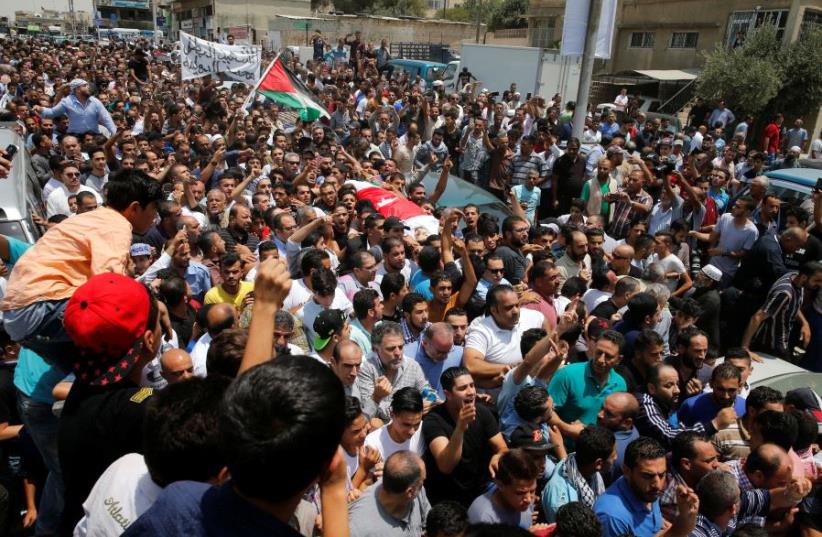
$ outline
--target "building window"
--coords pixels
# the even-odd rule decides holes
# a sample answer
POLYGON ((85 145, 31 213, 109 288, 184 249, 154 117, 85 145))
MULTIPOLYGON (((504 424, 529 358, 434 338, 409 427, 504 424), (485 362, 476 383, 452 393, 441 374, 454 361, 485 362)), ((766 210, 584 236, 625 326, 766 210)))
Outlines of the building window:
POLYGON ((655 36, 654 32, 632 32, 630 44, 630 48, 653 48, 654 46, 655 36))
POLYGON ((728 28, 726 38, 726 46, 729 48, 736 48, 742 45, 745 41, 749 33, 765 24, 773 24, 777 30, 777 37, 782 40, 789 12, 788 8, 779 10, 767 10, 737 11, 732 13, 729 19, 728 28))
POLYGON ((670 48, 675 49, 696 49, 698 38, 698 32, 673 32, 671 36, 670 48))
POLYGON ((816 28, 822 28, 822 12, 813 10, 806 8, 803 17, 800 36, 804 36, 809 31, 816 28))
POLYGON ((555 37, 556 17, 551 17, 546 19, 541 19, 535 20, 530 33, 530 42, 528 46, 542 48, 553 48, 555 44, 555 37))
POLYGON ((443 0, 427 0, 427 5, 428 9, 433 10, 439 10, 443 9, 443 0))

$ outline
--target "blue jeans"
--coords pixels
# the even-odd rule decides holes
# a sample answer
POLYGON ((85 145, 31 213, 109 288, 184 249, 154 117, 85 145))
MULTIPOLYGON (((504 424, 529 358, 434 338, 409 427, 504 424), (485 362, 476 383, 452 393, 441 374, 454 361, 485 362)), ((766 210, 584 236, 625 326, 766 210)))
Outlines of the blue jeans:
POLYGON ((44 301, 36 302, 24 307, 5 312, 3 320, 4 327, 11 339, 30 349, 41 356, 47 363, 60 365, 65 369, 71 370, 70 358, 73 345, 62 324, 68 299, 57 301, 44 301))
POLYGON ((52 413, 52 405, 33 400, 18 390, 17 395, 17 408, 23 424, 29 432, 49 471, 41 496, 35 528, 36 535, 56 533, 64 506, 64 487, 58 455, 58 436, 59 418, 52 413))

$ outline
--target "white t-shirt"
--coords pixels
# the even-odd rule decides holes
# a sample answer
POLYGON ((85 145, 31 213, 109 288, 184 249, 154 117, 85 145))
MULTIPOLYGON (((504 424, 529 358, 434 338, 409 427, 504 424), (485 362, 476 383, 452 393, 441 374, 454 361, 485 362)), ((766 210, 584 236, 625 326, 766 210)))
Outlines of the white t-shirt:
POLYGON ((398 443, 393 440, 388 431, 390 423, 368 434, 365 440, 365 446, 369 446, 379 451, 384 461, 394 453, 398 451, 409 450, 421 456, 425 453, 425 444, 422 438, 422 424, 408 441, 402 443, 398 443))
POLYGON ((292 280, 292 284, 288 295, 284 301, 283 308, 287 311, 291 311, 296 308, 300 308, 310 300, 312 294, 306 285, 303 279, 292 280))
POLYGON ((99 536, 119 536, 142 514, 150 508, 163 489, 152 481, 143 456, 134 452, 123 456, 112 463, 97 481, 83 504, 84 515, 74 529, 74 537, 99 536))
MULTIPOLYGON (((295 314, 303 323, 303 329, 310 344, 313 348, 315 333, 313 327, 314 321, 321 311, 327 309, 310 298, 295 314)), ((346 315, 350 315, 353 310, 353 305, 346 297, 340 288, 336 288, 334 298, 329 309, 338 309, 343 311, 346 315)))
POLYGON ((190 354, 192 358, 192 362, 194 367, 194 376, 201 377, 205 377, 207 374, 207 354, 213 337, 208 333, 204 333, 195 344, 190 354))
POLYGON ((359 466, 359 453, 357 452, 352 456, 344 449, 343 449, 347 470, 347 491, 351 491, 352 485, 351 480, 355 474, 359 466))
MULTIPOLYGON (((654 254, 653 261, 655 263, 659 263, 663 268, 666 274, 672 272, 677 272, 680 276, 686 272, 686 268, 680 259, 675 254, 671 253, 664 258, 660 259, 657 254, 654 254)), ((679 279, 666 278, 665 284, 671 292, 675 291, 679 286, 679 279)))
POLYGON ((545 319, 542 313, 527 309, 520 309, 520 320, 512 330, 506 330, 499 328, 492 316, 480 317, 472 322, 468 329, 465 340, 466 349, 471 348, 483 353, 485 360, 490 363, 516 365, 522 361, 520 346, 521 336, 527 330, 533 328, 542 328, 545 319))
POLYGON ((611 297, 612 293, 611 292, 594 289, 589 289, 582 295, 582 300, 586 307, 588 312, 591 312, 597 305, 611 297))
POLYGON ((93 189, 82 184, 76 193, 71 194, 64 185, 54 189, 49 195, 47 201, 47 218, 59 214, 63 214, 70 216, 73 214, 70 209, 68 201, 69 196, 78 194, 83 191, 93 193, 97 201, 98 205, 102 205, 103 201, 100 195, 93 189))

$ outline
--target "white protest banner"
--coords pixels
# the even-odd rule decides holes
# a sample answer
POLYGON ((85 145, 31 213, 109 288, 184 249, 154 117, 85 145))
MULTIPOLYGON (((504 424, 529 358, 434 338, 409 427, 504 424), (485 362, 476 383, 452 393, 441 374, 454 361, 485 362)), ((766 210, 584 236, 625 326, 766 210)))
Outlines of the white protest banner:
POLYGON ((187 80, 208 75, 224 74, 227 78, 251 85, 259 79, 259 73, 261 62, 261 48, 257 46, 243 45, 229 45, 211 42, 198 38, 184 32, 180 32, 182 79, 187 80))
MULTIPOLYGON (((562 35, 561 56, 579 56, 583 54, 587 28, 588 14, 592 0, 577 0, 566 2, 562 35)), ((611 51, 614 34, 617 5, 617 0, 602 0, 597 36, 595 58, 600 59, 610 59, 611 51)))

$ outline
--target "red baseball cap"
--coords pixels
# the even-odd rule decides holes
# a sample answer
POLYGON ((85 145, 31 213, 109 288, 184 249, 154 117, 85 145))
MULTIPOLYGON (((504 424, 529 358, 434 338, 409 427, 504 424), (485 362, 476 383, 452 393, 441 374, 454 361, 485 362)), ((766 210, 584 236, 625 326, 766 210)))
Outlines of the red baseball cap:
MULTIPOLYGON (((128 277, 113 273, 105 273, 94 276, 76 290, 66 306, 64 324, 67 333, 77 347, 79 358, 74 365, 74 370, 90 370, 93 376, 99 370, 105 370, 116 363, 119 367, 125 355, 134 356, 135 363, 138 356, 134 354, 134 348, 147 329, 150 306, 149 290, 142 284, 128 277)), ((121 373, 127 373, 127 368, 119 368, 121 373)))

